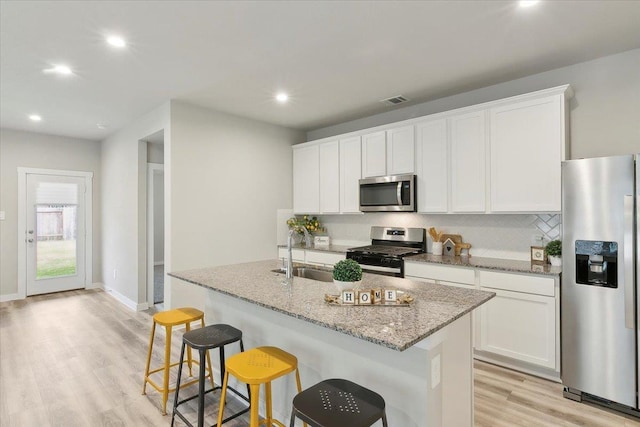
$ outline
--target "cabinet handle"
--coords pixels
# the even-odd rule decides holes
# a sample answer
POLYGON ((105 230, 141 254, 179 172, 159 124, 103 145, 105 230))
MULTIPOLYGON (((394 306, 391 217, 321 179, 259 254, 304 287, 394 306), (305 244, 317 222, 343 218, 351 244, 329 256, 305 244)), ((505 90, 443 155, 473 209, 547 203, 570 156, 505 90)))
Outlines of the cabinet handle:
POLYGON ((634 318, 634 291, 633 287, 634 281, 633 254, 634 254, 633 245, 633 205, 634 199, 632 195, 624 195, 624 236, 623 241, 624 249, 624 274, 623 278, 624 282, 624 297, 625 327, 628 329, 635 329, 634 318))
POLYGON ((399 181, 397 185, 396 195, 397 197, 398 206, 402 206, 403 205, 402 200, 402 181, 399 181))

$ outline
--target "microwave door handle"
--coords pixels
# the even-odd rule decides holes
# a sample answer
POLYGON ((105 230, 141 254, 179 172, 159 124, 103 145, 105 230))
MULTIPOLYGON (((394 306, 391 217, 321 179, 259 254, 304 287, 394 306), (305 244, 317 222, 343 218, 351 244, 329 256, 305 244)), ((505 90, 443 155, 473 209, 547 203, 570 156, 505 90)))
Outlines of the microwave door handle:
POLYGON ((399 181, 397 185, 396 195, 397 197, 398 206, 403 206, 402 197, 402 181, 399 181))
POLYGON ((633 249, 633 204, 634 200, 632 195, 625 195, 624 198, 624 258, 623 262, 624 268, 624 297, 625 327, 628 329, 635 329, 634 314, 634 284, 635 280, 634 276, 633 259, 634 252, 633 249))

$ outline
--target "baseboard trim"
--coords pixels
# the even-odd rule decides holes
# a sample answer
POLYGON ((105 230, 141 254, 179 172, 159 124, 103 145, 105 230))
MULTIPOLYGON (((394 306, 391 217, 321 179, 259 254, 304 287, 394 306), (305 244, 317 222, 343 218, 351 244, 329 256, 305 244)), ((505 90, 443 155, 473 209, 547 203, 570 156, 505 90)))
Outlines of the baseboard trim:
POLYGON ((110 287, 104 286, 104 290, 111 296, 118 301, 133 311, 141 311, 145 310, 149 308, 148 303, 144 302, 145 303, 137 303, 110 287))
POLYGON ((7 302, 16 300, 25 299, 18 293, 13 293, 15 294, 10 294, 0 295, 0 302, 7 302))

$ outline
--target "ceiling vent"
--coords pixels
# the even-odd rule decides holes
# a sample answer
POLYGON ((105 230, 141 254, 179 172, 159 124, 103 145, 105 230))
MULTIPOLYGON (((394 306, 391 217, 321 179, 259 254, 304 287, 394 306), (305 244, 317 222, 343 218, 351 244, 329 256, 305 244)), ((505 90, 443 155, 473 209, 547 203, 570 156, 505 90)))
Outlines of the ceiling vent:
POLYGON ((403 96, 400 95, 385 99, 380 102, 382 102, 389 105, 397 105, 409 101, 409 99, 403 96))

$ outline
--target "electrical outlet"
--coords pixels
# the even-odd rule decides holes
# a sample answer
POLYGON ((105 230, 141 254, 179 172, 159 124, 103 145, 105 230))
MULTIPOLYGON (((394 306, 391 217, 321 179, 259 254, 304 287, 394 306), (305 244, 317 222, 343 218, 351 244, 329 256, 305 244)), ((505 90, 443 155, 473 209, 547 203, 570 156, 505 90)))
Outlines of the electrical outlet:
POLYGON ((537 247, 543 246, 545 236, 541 234, 533 234, 531 238, 531 242, 532 246, 539 246, 537 247))
POLYGON ((113 279, 117 279, 117 269, 114 269, 113 272, 113 279))
POLYGON ((434 389, 440 384, 441 378, 441 357, 438 353, 431 361, 431 388, 434 389))
POLYGON ((0 211, 0 220, 5 220, 5 211, 0 211))

